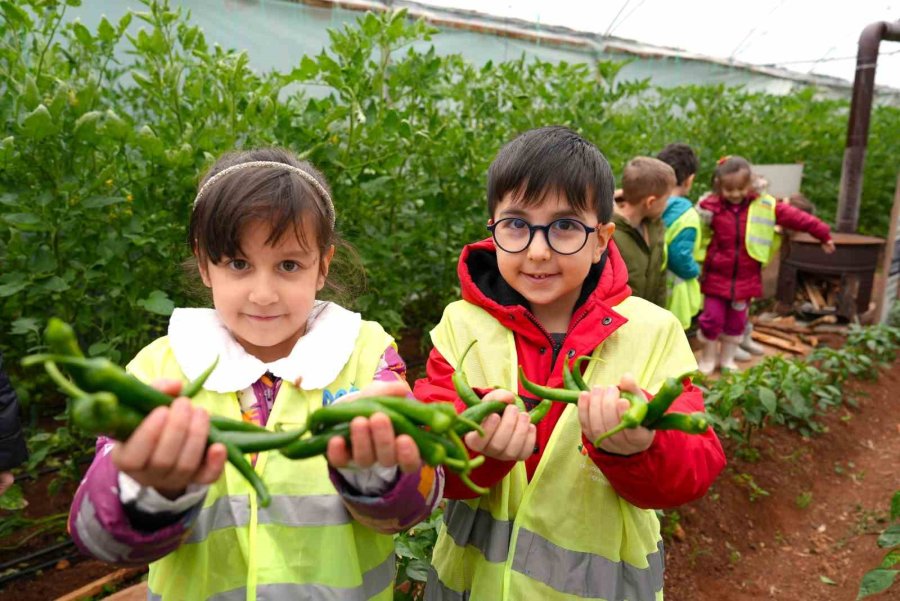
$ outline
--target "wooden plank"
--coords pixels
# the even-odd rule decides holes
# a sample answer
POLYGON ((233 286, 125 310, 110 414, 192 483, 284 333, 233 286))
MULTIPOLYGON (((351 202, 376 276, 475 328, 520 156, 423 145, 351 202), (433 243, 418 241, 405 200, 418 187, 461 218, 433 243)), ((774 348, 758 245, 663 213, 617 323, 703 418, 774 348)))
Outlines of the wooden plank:
POLYGON ((137 568, 123 568, 94 581, 78 589, 63 596, 57 598, 56 601, 77 601, 94 596, 102 592, 105 586, 117 583, 135 576, 146 571, 147 567, 139 567, 137 568))
POLYGON ((820 310, 828 306, 826 301, 822 294, 817 287, 808 282, 804 282, 803 287, 808 298, 816 310, 820 310))
POLYGON ((754 326, 754 331, 756 331, 785 340, 791 343, 800 343, 800 339, 797 335, 772 327, 761 325, 754 326))
POLYGON ((785 350, 797 354, 806 354, 811 349, 800 343, 795 343, 773 336, 760 332, 759 333, 755 328, 751 335, 753 339, 773 347, 785 350))

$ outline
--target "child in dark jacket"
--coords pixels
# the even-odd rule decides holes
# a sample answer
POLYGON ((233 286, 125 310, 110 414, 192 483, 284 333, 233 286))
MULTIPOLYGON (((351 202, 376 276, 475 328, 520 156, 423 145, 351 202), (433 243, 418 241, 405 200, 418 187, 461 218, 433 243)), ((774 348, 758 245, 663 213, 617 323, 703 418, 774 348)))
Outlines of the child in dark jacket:
MULTIPOLYGON (((629 404, 620 391, 657 392, 663 380, 697 366, 680 323, 670 312, 630 293, 628 269, 612 237, 613 176, 607 160, 594 145, 564 127, 547 127, 525 132, 503 147, 488 170, 488 238, 464 247, 458 265, 463 300, 450 304, 431 335, 434 346, 427 363, 427 377, 416 382, 414 393, 421 400, 454 402, 458 411, 466 408, 455 393, 450 376, 459 369, 477 389, 488 390, 483 399, 510 403, 516 390, 531 407, 537 402, 518 388, 517 366, 521 365, 528 380, 561 388, 563 363, 583 354, 595 356, 584 375, 592 390, 582 393, 577 406, 555 403, 536 428, 514 404, 483 421, 484 437, 472 432, 464 439, 472 454, 484 455, 485 463, 470 474, 473 481, 491 490, 479 498, 453 475, 447 475, 445 520, 436 544, 425 599, 616 599, 655 600, 662 596, 664 555, 655 508, 674 507, 702 496, 726 463, 713 431, 696 437, 673 431, 628 430, 607 439, 596 449, 591 441, 617 424, 629 404), (478 340, 461 365, 460 356, 473 340, 478 340)), ((703 409, 702 391, 689 383, 671 410, 691 412, 703 409)))
POLYGON ((808 233, 821 241, 825 253, 835 252, 828 224, 786 203, 777 203, 773 197, 759 194, 752 189, 751 164, 743 157, 731 156, 719 161, 714 174, 714 193, 700 201, 698 210, 712 232, 701 277, 701 290, 704 295, 704 307, 699 319, 700 330, 698 335, 704 346, 699 366, 702 373, 711 374, 718 364, 724 369, 736 369, 734 355, 745 329, 750 299, 762 297, 761 268, 777 249, 775 225, 808 233), (716 346, 721 338, 721 352, 716 346))
POLYGON ((2 354, 0 354, 0 496, 15 482, 11 470, 25 461, 28 456, 25 443, 20 424, 18 399, 7 375, 3 368, 3 361, 2 354))

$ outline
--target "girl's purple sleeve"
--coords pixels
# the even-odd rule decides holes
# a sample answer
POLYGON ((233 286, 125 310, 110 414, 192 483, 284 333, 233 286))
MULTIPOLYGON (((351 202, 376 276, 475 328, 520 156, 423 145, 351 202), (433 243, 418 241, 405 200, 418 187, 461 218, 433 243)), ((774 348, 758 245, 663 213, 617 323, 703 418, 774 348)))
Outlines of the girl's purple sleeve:
POLYGON ((69 514, 68 529, 75 543, 82 552, 108 563, 142 565, 156 560, 175 550, 181 543, 196 515, 199 507, 189 511, 175 522, 151 532, 138 531, 132 524, 119 497, 119 471, 111 461, 112 440, 102 437, 98 439, 95 458, 78 488, 69 514))
POLYGON ((444 474, 442 466, 434 467, 423 465, 418 471, 411 473, 400 472, 393 486, 380 497, 372 497, 361 495, 350 486, 335 469, 329 467, 329 474, 332 482, 342 498, 347 509, 355 520, 368 527, 381 533, 390 534, 405 530, 425 519, 436 509, 442 497, 444 484, 444 474))

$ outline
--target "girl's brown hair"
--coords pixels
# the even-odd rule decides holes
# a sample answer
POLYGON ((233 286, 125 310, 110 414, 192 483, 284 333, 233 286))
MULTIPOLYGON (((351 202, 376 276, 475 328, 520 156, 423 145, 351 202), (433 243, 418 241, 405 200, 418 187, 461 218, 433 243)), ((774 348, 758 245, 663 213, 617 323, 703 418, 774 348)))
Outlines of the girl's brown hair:
MULTIPOLYGON (((240 239, 248 224, 261 221, 272 228, 265 244, 277 244, 286 234, 294 235, 303 248, 319 250, 320 270, 324 273, 325 263, 320 259, 332 245, 340 247, 358 267, 358 257, 350 246, 338 238, 332 221, 331 192, 325 177, 308 162, 299 160, 291 151, 279 148, 262 148, 225 154, 209 169, 199 183, 197 200, 192 212, 188 232, 188 242, 196 258, 186 261, 185 268, 194 280, 198 261, 210 261, 214 264, 242 253, 240 239), (224 175, 203 188, 217 174, 230 167, 257 161, 282 163, 303 171, 316 180, 327 197, 312 183, 291 169, 283 169, 276 166, 249 166, 224 175), (314 239, 310 240, 304 230, 303 223, 311 223, 314 239)), ((326 285, 339 295, 345 290, 329 278, 326 285)))
POLYGON ((713 190, 717 192, 719 191, 718 185, 722 177, 746 170, 748 177, 751 176, 752 171, 750 162, 745 158, 735 155, 730 155, 719 160, 713 173, 712 184, 713 190))

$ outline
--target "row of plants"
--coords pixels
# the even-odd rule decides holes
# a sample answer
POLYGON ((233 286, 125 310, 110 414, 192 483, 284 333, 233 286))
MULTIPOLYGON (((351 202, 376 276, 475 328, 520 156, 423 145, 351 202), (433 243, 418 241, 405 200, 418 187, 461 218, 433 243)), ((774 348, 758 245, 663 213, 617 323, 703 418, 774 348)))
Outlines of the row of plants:
MULTIPOLYGON (((618 172, 633 155, 654 153, 673 139, 691 143, 702 157, 698 182, 707 182, 717 157, 738 152, 758 162, 806 162, 804 188, 828 219, 836 200, 848 103, 819 99, 812 88, 777 97, 721 86, 655 89, 646 81, 623 81, 617 76, 623 63, 570 64, 521 59, 475 66, 458 55, 440 55, 422 44, 438 32, 423 22, 411 22, 403 11, 360 17, 355 25, 330 32, 330 46, 317 55, 301 57, 292 71, 259 73, 250 68, 247 54, 211 44, 182 8, 163 0, 144 0, 146 9, 113 22, 104 19, 92 30, 73 18, 80 0, 0 1, 0 70, 3 74, 0 113, 6 130, 0 138, 0 257, 0 313, 5 330, 0 345, 9 366, 37 344, 48 308, 90 336, 81 342, 93 353, 124 361, 160 332, 173 306, 189 303, 179 266, 189 253, 184 233, 197 178, 218 154, 233 148, 275 144, 290 147, 322 168, 334 187, 341 233, 356 246, 368 275, 368 288, 350 302, 398 335, 404 328, 426 329, 438 319, 441 307, 458 295, 455 262, 462 244, 485 236, 484 179, 491 158, 505 141, 526 128, 552 123, 569 124, 597 143, 618 172)), ((900 129, 900 109, 878 106, 873 114, 861 218, 863 231, 883 233, 894 184, 890 147, 900 129)), ((26 405, 34 396, 36 386, 17 380, 26 405)))

